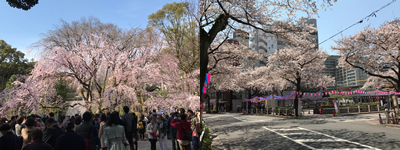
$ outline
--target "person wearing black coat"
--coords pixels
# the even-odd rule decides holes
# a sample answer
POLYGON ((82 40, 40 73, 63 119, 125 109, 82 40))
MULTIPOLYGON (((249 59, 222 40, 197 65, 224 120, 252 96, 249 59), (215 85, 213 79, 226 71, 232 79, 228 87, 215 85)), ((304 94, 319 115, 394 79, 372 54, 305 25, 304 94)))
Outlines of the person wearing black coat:
POLYGON ((72 118, 66 118, 63 123, 63 127, 65 128, 66 132, 59 137, 56 142, 54 150, 85 150, 85 144, 84 139, 81 135, 77 133, 73 130, 74 126, 74 122, 72 118))
POLYGON ((167 123, 167 127, 169 128, 172 144, 172 149, 174 150, 178 149, 179 150, 179 143, 178 143, 176 135, 177 135, 177 129, 172 127, 171 124, 171 123, 174 118, 174 117, 178 117, 178 109, 176 108, 174 113, 171 113, 171 116, 168 118, 167 123))
POLYGON ((138 118, 135 113, 132 113, 132 126, 133 138, 135 138, 135 142, 134 140, 133 143, 134 147, 137 147, 135 148, 133 148, 137 150, 138 148, 138 144, 137 142, 139 139, 137 126, 138 118))
POLYGON ((49 118, 48 120, 47 118, 46 125, 47 129, 44 132, 43 138, 43 142, 50 144, 54 148, 58 137, 63 134, 64 134, 64 131, 57 125, 55 120, 53 118, 49 118))
POLYGON ((0 132, 4 135, 0 137, 0 149, 3 150, 12 150, 21 149, 20 141, 19 141, 17 136, 11 132, 11 126, 9 124, 5 123, 0 126, 0 132))
POLYGON ((92 114, 89 112, 85 112, 83 115, 83 119, 84 121, 76 128, 76 132, 81 135, 84 139, 88 139, 89 141, 89 150, 96 150, 98 146, 99 148, 100 146, 100 139, 98 135, 98 133, 94 126, 93 126, 91 121, 92 117, 92 114))

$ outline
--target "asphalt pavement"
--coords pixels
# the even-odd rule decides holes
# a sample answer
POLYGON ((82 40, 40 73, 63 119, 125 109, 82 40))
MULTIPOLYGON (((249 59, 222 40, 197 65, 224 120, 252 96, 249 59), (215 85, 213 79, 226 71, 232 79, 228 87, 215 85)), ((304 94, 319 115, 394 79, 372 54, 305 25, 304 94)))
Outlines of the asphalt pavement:
POLYGON ((378 118, 378 114, 368 114, 341 116, 332 117, 326 116, 320 118, 318 116, 307 119, 298 119, 279 117, 232 114, 229 113, 225 114, 205 114, 204 117, 208 127, 211 129, 213 142, 212 150, 245 150, 249 149, 254 150, 258 149, 263 150, 297 150, 320 149, 352 149, 356 150, 363 149, 400 150, 400 128, 389 128, 379 124, 378 118))
MULTIPOLYGON (((145 141, 138 141, 138 149, 141 150, 151 150, 151 145, 149 140, 148 139, 145 141)), ((172 144, 171 139, 168 139, 168 150, 171 150, 172 148, 172 144)), ((159 140, 156 144, 156 149, 159 150, 160 150, 159 140)))

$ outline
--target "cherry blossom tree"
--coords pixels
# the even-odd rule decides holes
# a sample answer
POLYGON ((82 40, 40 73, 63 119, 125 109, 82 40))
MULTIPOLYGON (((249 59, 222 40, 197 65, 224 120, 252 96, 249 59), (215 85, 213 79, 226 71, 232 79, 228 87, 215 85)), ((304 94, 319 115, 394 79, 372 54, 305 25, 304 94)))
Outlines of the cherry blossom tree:
POLYGON ((188 74, 189 78, 180 79, 183 73, 178 66, 176 57, 172 55, 160 53, 162 49, 166 48, 166 44, 156 31, 149 28, 145 30, 135 29, 123 32, 115 28, 111 28, 104 31, 99 30, 96 28, 102 28, 102 24, 95 28, 90 28, 85 25, 91 24, 83 20, 83 23, 63 24, 67 27, 51 32, 42 40, 38 44, 42 51, 42 57, 36 64, 29 77, 23 82, 15 82, 16 86, 8 91, 0 94, 5 95, 0 98, 2 102, 1 109, 4 110, 20 105, 25 105, 36 111, 40 108, 47 107, 59 102, 59 97, 55 91, 55 85, 60 78, 72 81, 70 86, 76 87, 83 99, 83 102, 76 102, 69 104, 64 104, 68 107, 78 106, 87 110, 100 112, 108 109, 112 111, 122 104, 130 106, 135 105, 144 105, 148 108, 156 106, 161 100, 160 94, 155 91, 147 91, 146 87, 153 86, 162 87, 168 90, 168 93, 164 99, 165 105, 171 104, 188 108, 194 108, 199 105, 197 97, 193 95, 198 88, 198 70, 188 74), (148 102, 138 101, 138 95, 148 98, 148 102), (80 28, 88 30, 91 34, 81 32, 80 28), (75 28, 68 28, 71 26, 75 28))
POLYGON ((0 95, 0 116, 4 116, 11 111, 15 114, 24 111, 25 113, 29 112, 36 113, 40 112, 40 108, 54 108, 54 105, 57 105, 57 107, 66 107, 67 104, 61 100, 61 96, 57 95, 54 85, 55 87, 57 80, 47 80, 47 82, 29 77, 18 75, 16 81, 12 83, 14 86, 8 89, 1 92, 0 95))
MULTIPOLYGON (((218 109, 218 104, 221 91, 231 90, 234 91, 239 91, 244 90, 244 87, 240 85, 237 81, 241 72, 245 71, 247 68, 251 68, 256 62, 256 60, 260 59, 263 55, 258 54, 257 52, 252 50, 235 39, 229 39, 224 44, 220 45, 213 45, 213 49, 209 49, 209 62, 207 71, 211 74, 212 78, 211 79, 209 88, 214 88, 217 92, 217 107, 218 109)), ((210 106, 210 101, 208 101, 208 106, 210 106)), ((207 108, 210 109, 210 107, 207 108)))
POLYGON ((368 81, 363 88, 375 87, 377 88, 389 85, 393 86, 398 92, 400 89, 400 55, 399 51, 400 47, 400 19, 396 19, 392 21, 387 22, 378 28, 372 28, 368 26, 363 30, 352 36, 346 37, 336 41, 337 45, 331 47, 334 49, 342 56, 339 60, 339 66, 346 68, 356 68, 360 69, 369 75, 368 81))
POLYGON ((275 92, 281 91, 285 89, 290 86, 290 83, 286 80, 279 78, 274 77, 273 75, 277 75, 270 71, 273 70, 268 67, 270 66, 264 66, 260 67, 252 68, 245 72, 240 73, 238 80, 236 82, 239 86, 248 89, 261 92, 263 93, 268 92, 277 91, 275 92))
MULTIPOLYGON (((307 18, 317 14, 319 8, 323 9, 329 6, 331 6, 332 2, 336 2, 336 0, 327 0, 322 2, 320 6, 317 0, 296 0, 292 1, 282 0, 272 0, 268 1, 250 0, 245 1, 239 0, 202 0, 200 3, 199 21, 200 31, 200 52, 201 72, 200 83, 204 83, 205 79, 205 74, 209 65, 209 50, 213 44, 223 44, 230 35, 226 33, 231 29, 239 29, 249 33, 253 32, 255 28, 266 33, 270 33, 275 35, 279 38, 287 33, 301 31, 306 29, 297 27, 294 23, 302 20, 296 15, 303 14, 307 15, 307 18)), ((201 89, 202 89, 203 84, 201 84, 201 89)))
MULTIPOLYGON (((300 34, 296 33, 291 36, 287 36, 286 39, 289 44, 283 49, 279 50, 268 57, 267 71, 272 78, 285 80, 294 86, 296 92, 301 92, 302 87, 322 87, 326 88, 328 84, 332 83, 334 80, 321 72, 324 67, 324 62, 328 56, 326 53, 321 50, 315 49, 315 45, 312 39, 308 38, 308 34, 300 34)), ((296 96, 294 103, 295 111, 295 115, 298 116, 298 97, 296 96)))
POLYGON ((178 66, 178 59, 172 55, 168 55, 155 59, 163 75, 158 78, 163 78, 163 82, 161 83, 162 87, 159 93, 152 94, 148 100, 144 103, 146 107, 153 109, 157 108, 170 109, 176 106, 182 107, 183 108, 190 109, 194 110, 199 109, 199 103, 200 97, 196 93, 199 87, 199 79, 198 81, 199 70, 197 69, 190 73, 185 75, 184 71, 180 70, 178 66))

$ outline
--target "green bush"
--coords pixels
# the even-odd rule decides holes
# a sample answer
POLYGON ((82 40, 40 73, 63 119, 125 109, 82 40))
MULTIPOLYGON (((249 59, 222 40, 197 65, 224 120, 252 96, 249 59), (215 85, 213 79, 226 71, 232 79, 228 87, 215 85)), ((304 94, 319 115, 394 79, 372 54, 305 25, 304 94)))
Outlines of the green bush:
POLYGON ((361 103, 361 105, 373 105, 376 104, 374 105, 381 103, 379 102, 370 102, 366 103, 361 103))
POLYGON ((326 105, 321 105, 321 108, 333 108, 335 106, 333 105, 328 105, 324 104, 326 105))
POLYGON ((217 113, 217 110, 211 110, 210 114, 211 113, 212 114, 217 113))
POLYGON ((206 127, 205 132, 203 136, 203 138, 200 144, 200 150, 209 150, 213 149, 211 147, 212 141, 210 135, 210 131, 208 127, 207 129, 206 127))
POLYGON ((208 114, 212 112, 210 110, 206 110, 206 114, 207 112, 208 114))

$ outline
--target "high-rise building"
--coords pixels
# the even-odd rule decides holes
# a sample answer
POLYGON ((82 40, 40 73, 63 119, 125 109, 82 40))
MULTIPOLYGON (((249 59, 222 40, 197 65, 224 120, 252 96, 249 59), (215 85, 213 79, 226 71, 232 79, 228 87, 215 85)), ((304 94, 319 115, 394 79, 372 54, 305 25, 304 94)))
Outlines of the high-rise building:
POLYGON ((325 61, 324 63, 325 67, 322 72, 330 77, 333 77, 335 80, 335 82, 327 87, 328 90, 333 90, 337 88, 336 75, 337 68, 338 64, 338 59, 341 57, 338 55, 330 55, 325 61))
POLYGON ((345 88, 359 88, 363 86, 366 82, 368 77, 369 77, 367 73, 363 72, 362 70, 357 68, 347 69, 343 68, 339 68, 336 72, 336 77, 337 87, 338 89, 345 88))
MULTIPOLYGON (((255 32, 251 39, 251 43, 250 47, 259 53, 266 53, 271 54, 281 49, 285 48, 285 44, 284 39, 276 38, 273 34, 262 32, 264 31, 259 30, 255 30, 255 32)), ((304 23, 308 25, 312 24, 314 26, 313 27, 317 28, 317 23, 316 19, 306 19, 308 20, 304 23)), ((310 37, 316 39, 315 43, 317 48, 318 48, 318 32, 314 32, 309 35, 310 37)), ((260 59, 259 66, 265 66, 267 63, 267 58, 260 59)))
POLYGON ((338 67, 338 61, 341 56, 335 55, 331 55, 325 60, 324 65, 325 63, 325 67, 322 72, 331 77, 334 77, 335 81, 335 83, 329 86, 328 85, 328 90, 344 90, 357 89, 361 87, 366 83, 367 79, 370 76, 364 72, 360 69, 356 68, 348 69, 338 67))
POLYGON ((239 41, 239 43, 248 47, 249 47, 249 33, 246 32, 242 30, 236 30, 233 34, 233 39, 237 39, 235 40, 239 41))

